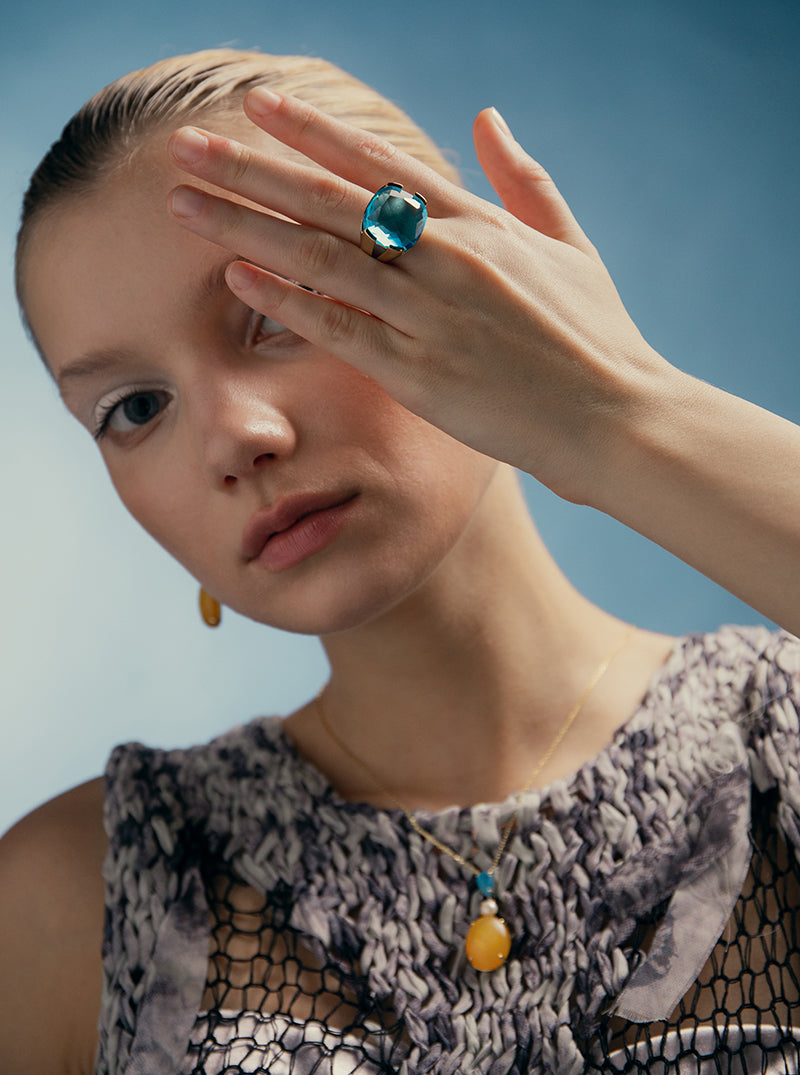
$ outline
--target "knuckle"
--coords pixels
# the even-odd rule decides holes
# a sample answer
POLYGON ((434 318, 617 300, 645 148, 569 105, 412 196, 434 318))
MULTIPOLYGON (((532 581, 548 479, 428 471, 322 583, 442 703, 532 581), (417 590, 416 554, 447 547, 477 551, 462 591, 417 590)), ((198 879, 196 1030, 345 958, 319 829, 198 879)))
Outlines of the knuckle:
POLYGON ((265 310, 260 311, 279 322, 283 323, 285 317, 288 320, 294 307, 293 300, 293 292, 287 288, 270 288, 269 293, 269 310, 266 309, 267 303, 264 303, 265 310))
POLYGON ((228 236, 237 236, 246 231, 246 219, 241 207, 223 198, 216 200, 214 212, 215 222, 220 233, 224 233, 228 236))
POLYGON ((553 184, 553 180, 544 167, 532 158, 529 157, 524 160, 520 167, 520 174, 529 182, 553 184))
POLYGON ((229 167, 230 178, 236 184, 245 184, 251 175, 253 162, 253 155, 250 149, 240 143, 230 143, 231 149, 231 153, 229 167))
POLYGON ((475 223, 481 226, 485 226, 491 229, 507 230, 509 216, 508 211, 500 207, 487 203, 479 207, 474 212, 475 223))
POLYGON ((308 192, 312 201, 314 210, 326 216, 338 214, 346 205, 348 198, 347 186, 343 180, 335 176, 321 176, 314 181, 308 192))
POLYGON ((309 105, 303 104, 294 117, 298 130, 301 135, 308 135, 313 134, 319 122, 318 116, 314 109, 309 105))
POLYGON ((313 277, 329 275, 335 271, 337 250, 333 237, 323 232, 312 231, 303 236, 300 240, 297 252, 298 263, 305 274, 313 277))
POLYGON ((352 336, 354 312, 348 307, 331 300, 324 303, 320 311, 319 318, 321 334, 334 345, 339 342, 352 336))
POLYGON ((356 152, 365 156, 373 163, 385 167, 389 167, 397 161, 400 152, 394 146, 375 135, 365 133, 356 148, 356 152))
MULTIPOLYGON (((446 254, 450 271, 461 288, 476 272, 481 273, 488 269, 487 260, 486 237, 480 234, 476 236, 472 228, 470 232, 459 235, 456 242, 455 235, 446 246, 446 254)), ((461 296, 456 294, 448 294, 441 296, 448 304, 458 308, 461 302, 461 296)))

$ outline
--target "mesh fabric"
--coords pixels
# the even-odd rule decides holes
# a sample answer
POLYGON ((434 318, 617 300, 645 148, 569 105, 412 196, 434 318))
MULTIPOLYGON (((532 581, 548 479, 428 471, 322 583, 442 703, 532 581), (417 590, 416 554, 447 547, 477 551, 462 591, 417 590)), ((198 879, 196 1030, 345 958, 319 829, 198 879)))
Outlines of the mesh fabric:
MULTIPOLYGON (((204 1009, 194 1031, 191 1075, 235 1075, 258 1072, 349 1075, 399 1071, 407 1046, 401 1014, 379 1006, 354 958, 350 974, 342 970, 342 962, 319 959, 300 935, 289 926, 290 904, 273 892, 268 900, 226 873, 217 873, 209 885, 208 898, 214 919, 204 1009)), ((699 1073, 704 1072, 796 1071, 796 1045, 792 1026, 800 997, 800 956, 797 933, 800 881, 797 864, 777 831, 775 793, 754 796, 751 868, 730 922, 714 948, 704 970, 667 1022, 638 1024, 606 1014, 579 1034, 587 1072, 699 1073)), ((666 907, 666 900, 639 922, 625 950, 632 973, 640 964, 666 907)), ((511 1075, 531 1072, 531 1028, 521 1029, 516 1056, 501 1069, 511 1075)))

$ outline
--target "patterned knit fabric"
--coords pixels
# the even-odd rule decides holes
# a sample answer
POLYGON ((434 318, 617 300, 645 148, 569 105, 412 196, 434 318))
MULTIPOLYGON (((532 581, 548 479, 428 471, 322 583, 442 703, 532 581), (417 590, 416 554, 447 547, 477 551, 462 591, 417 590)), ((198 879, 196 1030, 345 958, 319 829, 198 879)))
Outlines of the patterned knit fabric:
MULTIPOLYGON (((106 821, 111 847, 105 870, 107 897, 103 1001, 96 1075, 213 1075, 249 1072, 337 1075, 401 1072, 576 1075, 587 1070, 691 1073, 800 1070, 790 1011, 800 1003, 800 960, 794 926, 800 895, 794 850, 800 846, 800 641, 762 628, 724 628, 717 633, 680 639, 642 702, 604 750, 569 778, 524 795, 513 835, 497 872, 499 903, 514 938, 508 963, 494 973, 476 973, 463 954, 465 934, 481 903, 472 876, 413 832, 402 813, 342 801, 321 774, 297 755, 277 718, 259 719, 201 747, 166 752, 132 744, 115 749, 107 771, 106 821)), ((486 869, 517 802, 508 801, 416 815, 440 840, 486 869)))

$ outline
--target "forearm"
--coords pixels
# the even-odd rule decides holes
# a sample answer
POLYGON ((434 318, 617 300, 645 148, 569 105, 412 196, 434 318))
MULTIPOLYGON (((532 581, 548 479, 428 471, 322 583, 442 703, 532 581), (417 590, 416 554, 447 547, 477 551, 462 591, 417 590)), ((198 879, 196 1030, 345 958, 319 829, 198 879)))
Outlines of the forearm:
POLYGON ((800 427, 738 398, 672 369, 665 377, 661 391, 641 409, 646 418, 637 423, 635 432, 620 440, 598 507, 670 551, 791 632, 800 635, 800 427))

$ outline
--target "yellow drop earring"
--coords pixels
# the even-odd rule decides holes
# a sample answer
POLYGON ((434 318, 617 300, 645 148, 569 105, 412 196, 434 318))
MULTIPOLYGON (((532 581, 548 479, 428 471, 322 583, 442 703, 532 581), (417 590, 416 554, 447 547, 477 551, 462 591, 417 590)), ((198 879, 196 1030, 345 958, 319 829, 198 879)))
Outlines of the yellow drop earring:
POLYGON ((221 621, 221 607, 219 602, 209 594, 201 587, 199 595, 199 605, 202 617, 206 625, 213 628, 218 626, 221 621))

